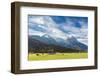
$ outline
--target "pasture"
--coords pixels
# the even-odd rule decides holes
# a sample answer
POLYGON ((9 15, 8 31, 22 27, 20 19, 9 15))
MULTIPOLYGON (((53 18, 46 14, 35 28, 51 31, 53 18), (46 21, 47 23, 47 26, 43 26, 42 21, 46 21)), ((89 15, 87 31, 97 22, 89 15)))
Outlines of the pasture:
POLYGON ((29 61, 33 61, 42 60, 50 60, 63 59, 79 59, 88 58, 88 53, 58 53, 54 54, 42 53, 34 53, 36 54, 29 53, 28 58, 29 61))

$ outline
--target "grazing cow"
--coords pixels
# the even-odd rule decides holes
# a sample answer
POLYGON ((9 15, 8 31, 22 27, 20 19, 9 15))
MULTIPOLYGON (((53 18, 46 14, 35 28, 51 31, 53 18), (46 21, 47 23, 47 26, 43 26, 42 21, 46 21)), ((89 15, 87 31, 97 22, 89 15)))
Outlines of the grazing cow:
POLYGON ((39 54, 35 54, 38 56, 39 56, 39 54))

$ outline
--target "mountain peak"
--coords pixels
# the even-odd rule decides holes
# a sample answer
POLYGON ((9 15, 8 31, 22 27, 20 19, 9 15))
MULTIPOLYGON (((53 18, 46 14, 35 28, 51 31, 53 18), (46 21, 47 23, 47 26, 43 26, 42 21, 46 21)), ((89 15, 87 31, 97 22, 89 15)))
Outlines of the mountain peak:
POLYGON ((77 41, 77 39, 73 36, 69 37, 66 39, 69 40, 77 41))

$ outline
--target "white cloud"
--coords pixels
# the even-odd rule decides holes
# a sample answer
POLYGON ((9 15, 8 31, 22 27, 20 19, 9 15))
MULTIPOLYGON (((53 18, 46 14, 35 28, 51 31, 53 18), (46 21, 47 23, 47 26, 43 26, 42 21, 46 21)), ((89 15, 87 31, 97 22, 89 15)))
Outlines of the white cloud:
POLYGON ((45 16, 44 20, 45 18, 45 24, 47 28, 48 26, 47 30, 47 34, 48 34, 54 38, 56 39, 57 38, 61 38, 66 39, 66 33, 62 32, 61 30, 57 28, 57 24, 53 21, 51 17, 45 16))
POLYGON ((62 29, 66 32, 67 32, 71 35, 77 38, 78 42, 79 40, 80 42, 85 44, 88 45, 88 27, 86 25, 88 24, 85 25, 85 23, 83 22, 81 23, 82 27, 80 28, 75 27, 72 25, 74 24, 69 21, 68 23, 70 24, 65 24, 67 23, 63 24, 60 25, 62 25, 62 29), (64 25, 64 26, 63 27, 63 25, 64 25), (84 25, 83 25, 83 24, 84 24, 84 25))
POLYGON ((44 34, 48 34, 54 38, 56 39, 57 38, 61 38, 66 39, 67 38, 66 33, 62 32, 61 30, 57 28, 57 24, 48 16, 41 16, 39 17, 40 16, 29 19, 34 23, 37 23, 37 26, 42 28, 46 30, 45 33, 37 31, 33 30, 35 29, 30 29, 29 32, 30 35, 38 35, 42 36, 44 34), (44 25, 41 25, 42 24, 44 25))
POLYGON ((45 33, 37 31, 30 29, 29 30, 29 35, 36 35, 43 36, 45 33))
POLYGON ((44 20, 42 16, 31 16, 33 17, 29 18, 31 20, 28 20, 32 23, 40 24, 44 24, 44 20))

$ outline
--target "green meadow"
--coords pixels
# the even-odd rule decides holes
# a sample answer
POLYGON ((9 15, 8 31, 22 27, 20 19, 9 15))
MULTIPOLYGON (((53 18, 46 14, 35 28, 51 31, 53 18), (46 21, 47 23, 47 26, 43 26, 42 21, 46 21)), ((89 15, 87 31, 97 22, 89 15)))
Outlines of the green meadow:
POLYGON ((54 54, 42 53, 34 53, 36 54, 29 53, 28 58, 29 61, 33 61, 36 60, 34 61, 41 60, 50 60, 63 59, 79 59, 88 58, 88 53, 58 53, 54 54))

